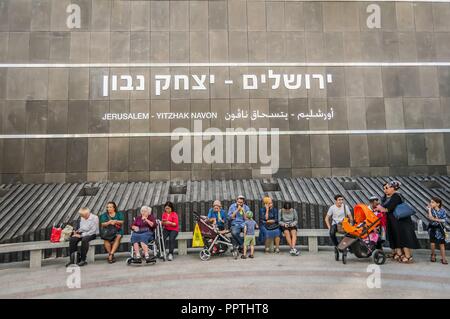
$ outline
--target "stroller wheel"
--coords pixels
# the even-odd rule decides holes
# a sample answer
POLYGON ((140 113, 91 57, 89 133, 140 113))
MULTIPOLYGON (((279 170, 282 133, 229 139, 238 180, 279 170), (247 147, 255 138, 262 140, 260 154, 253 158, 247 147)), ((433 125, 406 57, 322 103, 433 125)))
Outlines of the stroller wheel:
POLYGON ((232 252, 232 257, 233 255, 234 259, 237 259, 238 257, 238 251, 234 249, 232 252))
POLYGON ((335 260, 338 261, 339 261, 339 251, 337 247, 335 247, 334 250, 335 256, 335 260))
POLYGON ((347 262, 347 253, 345 252, 343 252, 342 256, 342 260, 343 264, 346 264, 347 262))
POLYGON ((208 249, 204 249, 200 251, 200 259, 203 261, 208 261, 210 259, 211 255, 210 251, 208 249))
POLYGON ((132 259, 131 258, 127 258, 126 263, 128 265, 130 265, 132 263, 132 259))
POLYGON ((386 260, 386 256, 384 252, 379 250, 378 250, 374 252, 373 259, 375 263, 375 264, 380 265, 384 264, 386 260))

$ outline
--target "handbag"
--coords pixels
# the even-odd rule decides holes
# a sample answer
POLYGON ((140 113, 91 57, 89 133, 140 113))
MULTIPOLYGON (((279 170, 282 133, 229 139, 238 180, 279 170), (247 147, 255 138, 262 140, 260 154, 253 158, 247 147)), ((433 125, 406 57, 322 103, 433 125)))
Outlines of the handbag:
POLYGON ((403 202, 396 207, 393 213, 396 219, 398 220, 406 218, 412 216, 416 214, 415 210, 407 203, 405 202, 403 202))
POLYGON ((278 223, 275 223, 271 224, 266 224, 265 226, 266 230, 274 230, 279 228, 279 224, 278 223))
POLYGON ((56 227, 56 225, 54 224, 51 231, 50 241, 53 243, 61 242, 60 241, 62 231, 61 224, 60 227, 56 227))
MULTIPOLYGON (((100 236, 103 240, 110 241, 114 240, 116 238, 118 231, 116 226, 112 225, 108 225, 107 227, 102 227, 100 232, 100 236)), ((108 214, 109 221, 111 219, 108 214)))
POLYGON ((64 229, 62 229, 60 240, 60 242, 63 242, 69 240, 71 236, 73 231, 73 227, 70 225, 66 225, 64 229))

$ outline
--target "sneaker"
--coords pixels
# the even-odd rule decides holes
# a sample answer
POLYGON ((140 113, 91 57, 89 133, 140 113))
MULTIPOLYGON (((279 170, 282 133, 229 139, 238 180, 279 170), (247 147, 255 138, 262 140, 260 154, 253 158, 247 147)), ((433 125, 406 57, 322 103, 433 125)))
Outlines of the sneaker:
POLYGON ((76 264, 80 267, 87 265, 87 262, 85 261, 80 261, 80 262, 76 264))
POLYGON ((168 261, 172 261, 173 259, 173 254, 171 254, 169 253, 168 257, 168 261))
POLYGON ((279 254, 280 253, 280 249, 278 248, 276 248, 275 251, 275 253, 279 254))
POLYGON ((271 251, 270 250, 267 246, 267 248, 265 248, 265 254, 267 254, 271 251))
POLYGON ((247 257, 245 255, 241 255, 241 259, 247 259, 247 257))
POLYGON ((291 253, 289 254, 293 256, 295 253, 295 252, 294 248, 291 248, 289 253, 291 253))
POLYGON ((295 248, 293 248, 293 256, 299 256, 300 255, 300 251, 299 251, 295 248))
POLYGON ((248 257, 253 259, 254 257, 254 255, 248 255, 250 256, 248 257))

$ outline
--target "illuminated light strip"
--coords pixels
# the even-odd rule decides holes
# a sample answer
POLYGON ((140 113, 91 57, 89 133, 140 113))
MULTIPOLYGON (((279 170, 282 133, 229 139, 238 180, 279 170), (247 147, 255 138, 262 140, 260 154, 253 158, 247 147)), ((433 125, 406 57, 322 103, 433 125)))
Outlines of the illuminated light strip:
POLYGON ((0 139, 53 139, 76 138, 117 138, 140 137, 166 137, 195 136, 235 136, 274 135, 340 135, 393 134, 425 134, 450 133, 450 128, 446 129, 399 129, 395 130, 391 129, 375 130, 342 130, 286 131, 272 131, 268 130, 256 131, 220 132, 171 132, 127 133, 98 133, 76 134, 6 134, 0 135, 0 139))
POLYGON ((183 67, 410 67, 431 66, 435 66, 439 67, 444 66, 450 66, 450 62, 445 62, 221 62, 199 63, 72 63, 55 63, 51 64, 41 63, 6 63, 0 64, 0 68, 144 68, 183 67))

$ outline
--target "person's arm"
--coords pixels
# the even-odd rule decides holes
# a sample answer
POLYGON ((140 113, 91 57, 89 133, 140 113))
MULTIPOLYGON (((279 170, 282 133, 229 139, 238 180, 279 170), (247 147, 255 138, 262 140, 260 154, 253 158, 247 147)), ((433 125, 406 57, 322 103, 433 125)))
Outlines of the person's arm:
POLYGON ((281 210, 280 215, 280 220, 279 222, 280 226, 284 227, 285 226, 284 217, 284 210, 281 210))
POLYGON ((247 230, 247 225, 245 225, 244 228, 244 236, 246 236, 247 230))
POLYGON ((348 216, 350 223, 353 223, 353 218, 350 208, 346 205, 344 203, 346 211, 346 215, 348 216))
POLYGON ((131 226, 131 228, 132 230, 137 232, 138 230, 139 232, 139 226, 137 224, 138 217, 136 217, 133 222, 131 226))
POLYGON ((379 205, 384 208, 384 212, 392 213, 398 205, 402 203, 402 200, 400 196, 401 195, 395 194, 383 205, 379 205))
MULTIPOLYGON (((238 210, 233 210, 233 206, 232 204, 229 208, 228 213, 228 217, 230 217, 230 219, 235 219, 236 214, 238 210)), ((236 206, 237 208, 237 205, 236 206)))
POLYGON ((209 221, 214 224, 217 222, 215 216, 214 218, 213 213, 211 210, 208 212, 208 216, 207 216, 209 221))
POLYGON ((326 214, 325 219, 325 223, 328 229, 332 228, 331 227, 331 225, 330 220, 332 215, 331 206, 326 214))
POLYGON ((293 211, 293 220, 292 224, 293 226, 297 226, 298 224, 298 215, 296 210, 294 208, 293 211))
POLYGON ((172 222, 167 222, 173 227, 178 227, 178 215, 175 213, 173 213, 172 216, 172 222))
POLYGON ((100 220, 101 227, 107 227, 108 225, 112 225, 112 223, 110 219, 109 221, 106 215, 107 213, 101 215, 100 220))
POLYGON ((124 223, 124 216, 122 212, 118 212, 116 213, 117 219, 112 221, 114 225, 119 225, 121 228, 124 223))
POLYGON ((266 225, 266 212, 264 207, 263 207, 261 208, 260 209, 260 222, 262 225, 266 225))

